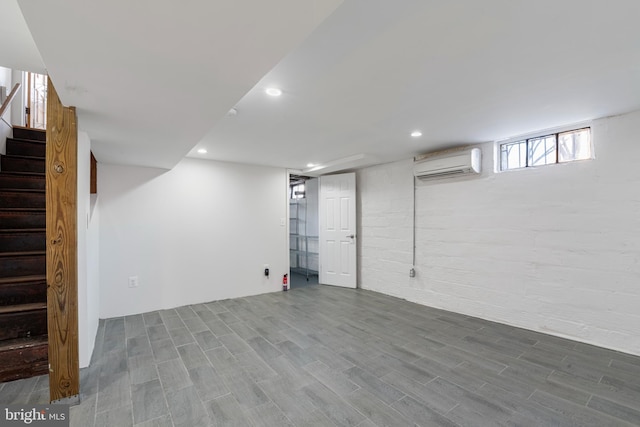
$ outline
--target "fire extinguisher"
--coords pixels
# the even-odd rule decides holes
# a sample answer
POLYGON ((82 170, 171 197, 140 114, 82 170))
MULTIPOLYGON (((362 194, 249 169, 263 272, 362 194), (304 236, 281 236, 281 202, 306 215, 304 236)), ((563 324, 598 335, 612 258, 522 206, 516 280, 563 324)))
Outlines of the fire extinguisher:
POLYGON ((283 291, 288 291, 288 275, 286 274, 284 274, 282 282, 283 287, 283 291))

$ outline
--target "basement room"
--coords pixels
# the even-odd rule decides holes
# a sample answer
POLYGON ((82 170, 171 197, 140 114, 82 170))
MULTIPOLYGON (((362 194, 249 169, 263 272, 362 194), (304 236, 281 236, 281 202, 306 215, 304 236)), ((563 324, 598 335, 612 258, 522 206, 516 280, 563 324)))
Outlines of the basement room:
POLYGON ((586 1, 432 0, 194 1, 3 0, 0 11, 0 425, 109 427, 281 426, 473 426, 640 426, 640 173, 640 3, 636 0, 586 1))

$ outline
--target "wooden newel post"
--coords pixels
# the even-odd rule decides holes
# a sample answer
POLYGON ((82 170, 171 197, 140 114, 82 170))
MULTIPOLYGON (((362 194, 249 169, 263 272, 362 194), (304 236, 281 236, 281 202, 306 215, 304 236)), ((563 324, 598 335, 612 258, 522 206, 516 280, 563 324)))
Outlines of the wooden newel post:
POLYGON ((75 107, 63 107, 52 82, 49 78, 47 98, 46 161, 46 214, 47 300, 50 396, 51 403, 62 403, 75 404, 79 403, 78 285, 77 272, 77 123, 75 107))

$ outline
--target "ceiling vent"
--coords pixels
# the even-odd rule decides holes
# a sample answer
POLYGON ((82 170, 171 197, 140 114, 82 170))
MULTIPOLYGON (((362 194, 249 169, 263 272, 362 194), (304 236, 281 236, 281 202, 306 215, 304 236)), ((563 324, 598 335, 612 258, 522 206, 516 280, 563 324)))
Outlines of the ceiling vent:
POLYGON ((481 152, 480 148, 474 148, 451 152, 447 152, 440 154, 436 153, 420 160, 414 161, 414 176, 422 180, 474 174, 479 174, 481 170, 481 152))

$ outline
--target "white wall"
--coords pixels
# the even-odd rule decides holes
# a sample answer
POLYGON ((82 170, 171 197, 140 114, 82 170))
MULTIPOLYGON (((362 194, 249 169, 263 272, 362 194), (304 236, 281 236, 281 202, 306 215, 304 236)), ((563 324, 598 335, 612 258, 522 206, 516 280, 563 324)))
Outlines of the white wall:
POLYGON ((412 266, 413 183, 412 160, 398 162, 372 167, 357 171, 356 175, 358 224, 357 236, 358 252, 358 283, 361 288, 370 289, 411 300, 411 291, 417 283, 409 279, 409 271, 412 266))
POLYGON ((361 216, 360 247, 361 286, 423 304, 640 355, 640 203, 640 111, 626 115, 594 121, 592 128, 596 160, 502 173, 493 173, 493 144, 483 144, 484 171, 479 178, 423 182, 417 186, 417 277, 410 280, 411 249, 412 160, 363 169, 358 172, 361 216))
POLYGON ((319 238, 318 240, 319 232, 319 178, 312 178, 306 182, 305 189, 307 201, 307 236, 316 237, 308 240, 309 261, 308 269, 319 273, 319 238))
MULTIPOLYGON (((0 67, 0 86, 5 86, 7 97, 11 91, 13 85, 12 82, 12 70, 4 67, 0 67)), ((6 154, 6 138, 11 135, 11 127, 5 123, 0 120, 0 154, 6 154)), ((8 108, 2 116, 7 123, 12 123, 11 119, 12 117, 11 108, 8 108)))
POLYGON ((305 182, 305 196, 307 200, 307 229, 306 231, 308 236, 319 236, 319 178, 311 178, 305 182))
POLYGON ((26 91, 26 82, 24 79, 24 71, 12 70, 12 86, 19 82, 21 85, 19 90, 12 102, 11 107, 11 119, 10 123, 15 126, 25 126, 25 119, 26 91))
POLYGON ((78 135, 78 203, 77 210, 78 268, 78 309, 79 331, 79 359, 81 368, 89 365, 95 342, 99 319, 99 269, 97 260, 98 252, 98 212, 95 206, 96 199, 90 195, 90 152, 91 142, 87 133, 80 131, 78 135))
POLYGON ((171 171, 158 169, 100 164, 98 171, 100 206, 100 258, 101 318, 107 318, 196 303, 277 291, 281 289, 281 278, 288 270, 286 218, 288 173, 283 169, 235 164, 185 158, 171 171), (128 288, 129 276, 139 276, 139 288, 128 288), (271 274, 269 280, 263 276, 264 264, 270 264, 271 274))

